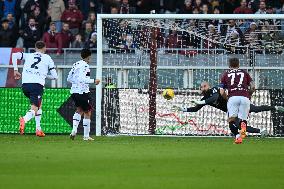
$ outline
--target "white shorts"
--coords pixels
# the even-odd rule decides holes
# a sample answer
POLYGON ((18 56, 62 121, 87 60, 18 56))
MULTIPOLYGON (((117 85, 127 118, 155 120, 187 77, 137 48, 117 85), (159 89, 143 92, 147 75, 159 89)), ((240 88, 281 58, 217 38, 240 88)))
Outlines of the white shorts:
POLYGON ((232 96, 234 97, 230 97, 227 104, 228 114, 229 118, 232 117, 237 117, 242 120, 247 120, 248 118, 249 113, 250 109, 250 102, 249 98, 242 96, 232 96))

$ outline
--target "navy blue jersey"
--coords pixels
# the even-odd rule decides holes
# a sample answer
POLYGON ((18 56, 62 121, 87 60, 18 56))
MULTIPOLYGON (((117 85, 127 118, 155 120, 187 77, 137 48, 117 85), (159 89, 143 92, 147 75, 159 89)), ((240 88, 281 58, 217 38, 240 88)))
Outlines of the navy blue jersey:
POLYGON ((212 88, 207 91, 202 99, 203 100, 205 100, 206 104, 214 107, 223 111, 227 112, 227 100, 223 98, 221 94, 220 93, 220 88, 218 87, 214 87, 212 88), (213 97, 215 96, 215 98, 211 98, 213 97))
POLYGON ((227 100, 222 97, 220 93, 220 88, 218 87, 214 87, 210 89, 204 94, 204 95, 201 100, 205 100, 205 102, 206 104, 201 105, 197 105, 194 107, 187 108, 187 112, 195 112, 201 109, 203 106, 208 105, 212 106, 225 112, 227 112, 227 100))

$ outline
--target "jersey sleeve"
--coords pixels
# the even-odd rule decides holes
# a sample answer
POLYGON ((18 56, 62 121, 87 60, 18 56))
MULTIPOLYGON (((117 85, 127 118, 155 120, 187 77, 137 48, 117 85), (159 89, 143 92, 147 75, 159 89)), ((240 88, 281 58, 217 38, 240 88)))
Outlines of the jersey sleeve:
POLYGON ((186 112, 196 112, 200 110, 203 106, 206 106, 204 105, 197 105, 193 107, 186 108, 186 112))
POLYGON ((18 53, 13 53, 12 56, 12 62, 14 70, 17 71, 18 70, 17 61, 20 60, 25 60, 26 54, 22 52, 16 52, 18 53))
POLYGON ((58 77, 55 67, 54 62, 50 57, 49 66, 48 65, 49 69, 48 69, 51 75, 47 75, 47 79, 58 79, 58 77))

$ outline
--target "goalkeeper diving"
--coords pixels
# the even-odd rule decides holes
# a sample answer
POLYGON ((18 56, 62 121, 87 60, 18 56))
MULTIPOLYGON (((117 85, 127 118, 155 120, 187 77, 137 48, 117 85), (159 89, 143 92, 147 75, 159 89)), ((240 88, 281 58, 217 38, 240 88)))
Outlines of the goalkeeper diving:
MULTIPOLYGON (((205 81, 203 81, 200 86, 200 91, 203 96, 201 100, 197 100, 191 101, 197 106, 187 108, 183 107, 175 106, 171 109, 184 112, 196 112, 200 110, 203 106, 208 105, 216 108, 222 111, 227 112, 227 98, 224 89, 217 87, 213 87, 211 88, 209 83, 205 81)), ((275 111, 284 112, 284 107, 280 106, 274 106, 264 105, 258 106, 251 104, 250 105, 250 112, 258 113, 264 111, 275 111)), ((267 135, 267 131, 265 129, 259 130, 261 129, 250 127, 252 126, 247 126, 247 132, 252 133, 260 133, 262 137, 267 135)), ((230 129, 233 134, 237 133, 236 129, 234 128, 230 128, 230 129)), ((238 123, 241 120, 237 120, 238 123)))

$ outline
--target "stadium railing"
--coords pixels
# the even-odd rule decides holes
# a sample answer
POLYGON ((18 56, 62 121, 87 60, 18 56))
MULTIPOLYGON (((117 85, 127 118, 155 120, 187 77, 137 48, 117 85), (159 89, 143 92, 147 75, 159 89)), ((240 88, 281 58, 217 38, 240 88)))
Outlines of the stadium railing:
MULTIPOLYGON (((259 54, 259 50, 252 50, 252 54, 231 54, 227 51, 223 49, 182 49, 160 48, 158 51, 158 68, 166 71, 164 73, 165 75, 168 71, 175 70, 178 74, 183 76, 175 80, 175 85, 179 88, 196 88, 197 86, 199 75, 201 75, 208 72, 213 78, 219 77, 219 71, 227 69, 227 59, 232 56, 240 58, 243 68, 248 69, 254 77, 257 87, 262 89, 277 88, 283 88, 284 86, 282 77, 284 74, 284 54, 259 54), (185 51, 195 53, 188 55, 183 54, 185 51), (209 73, 211 69, 215 71, 213 73, 209 73)), ((104 49, 104 63, 108 69, 113 70, 113 73, 109 74, 104 78, 111 76, 118 88, 145 88, 144 86, 136 82, 131 82, 129 78, 138 77, 134 73, 138 70, 145 70, 149 69, 150 60, 144 59, 141 51, 133 50, 125 52, 120 49, 104 49)), ((55 62, 59 77, 58 81, 47 81, 47 87, 56 88, 65 88, 69 86, 66 80, 69 71, 72 67, 72 64, 79 60, 80 60, 80 48, 65 48, 60 56, 53 53, 49 53, 55 62)), ((95 77, 96 65, 96 49, 93 49, 94 53, 90 67, 92 72, 92 76, 95 77)), ((12 65, 0 65, 0 68, 5 69, 12 68, 12 65)), ((162 88, 167 86, 167 82, 159 85, 162 88)), ((48 51, 51 52, 55 48, 49 48, 48 51)), ((32 52, 35 49, 28 49, 28 52, 32 52)), ((214 82, 217 82, 212 84, 217 84, 218 80, 214 82)))

